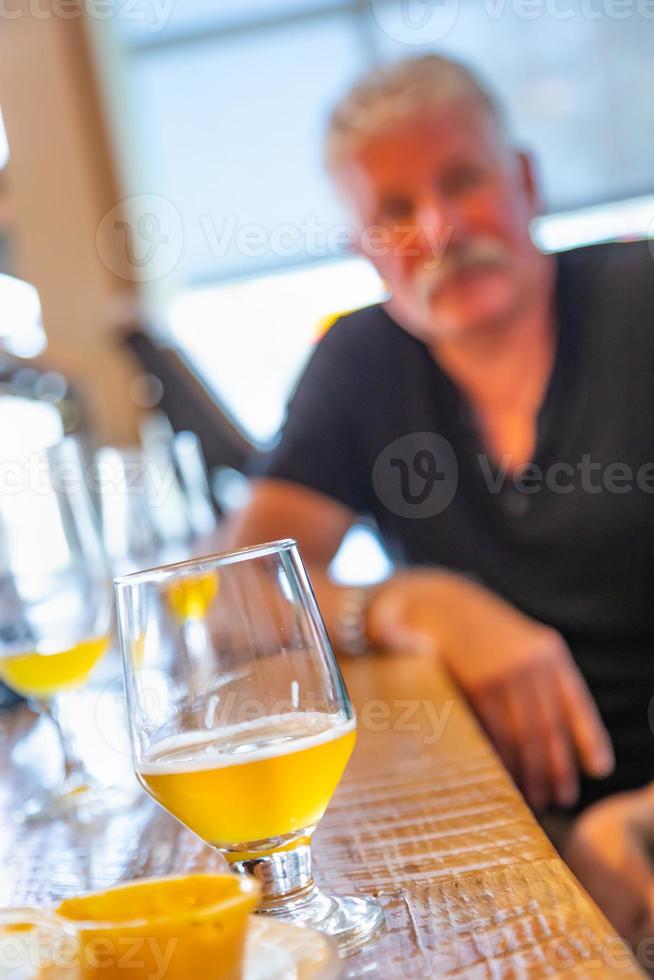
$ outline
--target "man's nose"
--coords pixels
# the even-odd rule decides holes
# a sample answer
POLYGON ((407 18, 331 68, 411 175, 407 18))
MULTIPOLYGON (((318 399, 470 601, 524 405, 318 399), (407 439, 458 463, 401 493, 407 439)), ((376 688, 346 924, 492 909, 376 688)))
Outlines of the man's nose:
POLYGON ((460 218, 456 207, 442 197, 431 196, 420 203, 415 213, 415 218, 421 245, 425 252, 429 254, 440 254, 456 231, 460 223, 460 218))

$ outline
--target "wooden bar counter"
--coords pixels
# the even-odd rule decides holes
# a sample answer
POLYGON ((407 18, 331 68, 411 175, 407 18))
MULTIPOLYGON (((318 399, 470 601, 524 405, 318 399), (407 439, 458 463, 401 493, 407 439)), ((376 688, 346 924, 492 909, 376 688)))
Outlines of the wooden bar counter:
MULTIPOLYGON (((386 928, 377 940, 346 960, 346 976, 382 980, 428 980, 433 977, 483 978, 590 977, 639 977, 643 975, 619 939, 550 845, 448 676, 427 658, 371 657, 344 661, 344 675, 358 714, 359 740, 348 770, 314 839, 316 877, 330 891, 375 893, 385 906, 386 928)), ((41 903, 92 888, 104 888, 123 878, 221 868, 221 857, 145 799, 131 810, 80 830, 63 822, 17 826, 10 817, 11 806, 58 763, 56 746, 45 721, 36 725, 26 708, 4 723, 0 788, 0 905, 41 903)), ((104 743, 94 768, 108 780, 129 767, 125 746, 109 716, 120 700, 117 680, 100 692, 86 692, 79 722, 96 730, 81 744, 104 743)))

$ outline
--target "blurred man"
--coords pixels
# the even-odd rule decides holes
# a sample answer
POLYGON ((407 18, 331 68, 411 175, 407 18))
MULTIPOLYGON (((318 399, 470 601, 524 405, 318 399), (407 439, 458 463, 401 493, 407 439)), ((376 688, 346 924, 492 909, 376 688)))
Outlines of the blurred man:
POLYGON ((290 404, 283 435, 255 486, 251 503, 229 532, 230 546, 293 535, 299 541, 332 636, 341 650, 419 650, 442 658, 458 680, 535 809, 578 802, 582 773, 582 804, 613 789, 637 786, 650 778, 652 738, 646 714, 654 685, 653 464, 654 268, 646 244, 608 245, 546 257, 531 243, 530 224, 540 207, 530 158, 512 148, 499 108, 467 69, 433 55, 382 69, 360 83, 333 113, 327 140, 327 167, 356 224, 358 250, 369 258, 389 288, 389 301, 340 318, 317 348, 290 404), (396 574, 373 590, 339 588, 329 581, 325 569, 357 515, 372 515, 396 564, 396 574))

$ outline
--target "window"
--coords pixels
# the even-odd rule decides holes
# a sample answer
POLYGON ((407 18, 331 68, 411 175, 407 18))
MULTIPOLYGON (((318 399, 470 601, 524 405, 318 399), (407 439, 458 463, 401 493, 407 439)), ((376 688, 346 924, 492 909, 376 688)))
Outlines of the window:
MULTIPOLYGON (((383 58, 397 58, 411 52, 433 49, 467 62, 493 88, 506 108, 517 140, 533 152, 539 164, 547 211, 557 211, 647 194, 654 190, 654 178, 647 160, 647 144, 654 133, 654 102, 643 95, 654 86, 654 9, 649 19, 635 3, 625 19, 617 19, 599 11, 611 11, 610 4, 529 3, 531 13, 525 13, 528 3, 461 0, 453 27, 436 44, 430 40, 436 26, 429 16, 422 27, 406 26, 405 3, 375 3, 383 58), (416 44, 423 33, 426 45, 416 44)), ((420 0, 410 0, 418 7, 431 6, 420 0)), ((453 0, 445 0, 446 9, 453 0)))
POLYGON ((150 38, 127 45, 127 85, 133 122, 135 156, 140 162, 140 190, 166 197, 181 215, 185 243, 176 275, 185 285, 222 281, 296 266, 342 253, 330 244, 328 231, 343 224, 344 216, 321 170, 321 144, 325 115, 344 87, 358 75, 366 58, 350 13, 319 17, 307 16, 242 29, 182 34, 177 43, 163 31, 156 44, 150 38))
POLYGON ((283 420, 286 396, 293 386, 319 334, 321 318, 327 313, 343 312, 380 300, 385 292, 370 265, 359 259, 321 264, 218 286, 183 290, 172 303, 169 312, 169 326, 175 340, 185 351, 210 387, 220 392, 223 402, 253 440, 263 445, 273 439, 283 420))
POLYGON ((505 103, 517 140, 534 151, 542 174, 547 210, 555 212, 652 193, 654 186, 649 154, 654 125, 654 100, 633 95, 650 91, 654 83, 654 20, 644 16, 645 6, 634 4, 619 17, 610 15, 611 5, 582 6, 533 0, 529 3, 468 0, 348 0, 187 0, 183 3, 164 3, 157 21, 149 4, 127 11, 115 0, 118 14, 112 22, 125 69, 124 86, 131 115, 135 159, 139 159, 138 181, 146 192, 164 195, 180 212, 184 229, 184 249, 177 275, 181 286, 223 281, 322 260, 343 254, 343 241, 312 248, 307 221, 333 229, 344 217, 321 168, 321 141, 328 110, 350 83, 376 62, 436 50, 461 58, 480 73, 505 103), (299 230, 295 243, 274 234, 284 228, 299 230))

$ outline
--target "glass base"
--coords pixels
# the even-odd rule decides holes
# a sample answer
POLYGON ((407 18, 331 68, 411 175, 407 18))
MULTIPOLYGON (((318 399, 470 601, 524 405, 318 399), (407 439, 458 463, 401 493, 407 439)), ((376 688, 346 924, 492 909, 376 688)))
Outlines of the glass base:
POLYGON ((375 937, 383 925, 383 911, 381 905, 373 898, 365 896, 328 896, 315 886, 313 891, 303 904, 291 909, 282 906, 275 908, 264 905, 257 914, 274 916, 286 922, 311 928, 329 936, 334 940, 341 955, 345 956, 359 948, 375 937))
POLYGON ((69 818, 85 824, 128 808, 136 802, 140 795, 138 790, 125 787, 107 786, 90 777, 76 783, 66 782, 54 790, 44 790, 31 797, 11 813, 14 820, 21 824, 69 818))
MULTIPOLYGON (((259 914, 273 916, 287 922, 312 928, 331 937, 337 945, 340 955, 345 956, 372 940, 384 925, 383 910, 379 902, 369 896, 329 896, 318 888, 312 877, 310 844, 303 843, 294 848, 240 860, 230 860, 231 868, 239 873, 253 875, 262 887, 262 899, 259 914)), ((230 859, 230 853, 223 851, 224 856, 230 859)))

